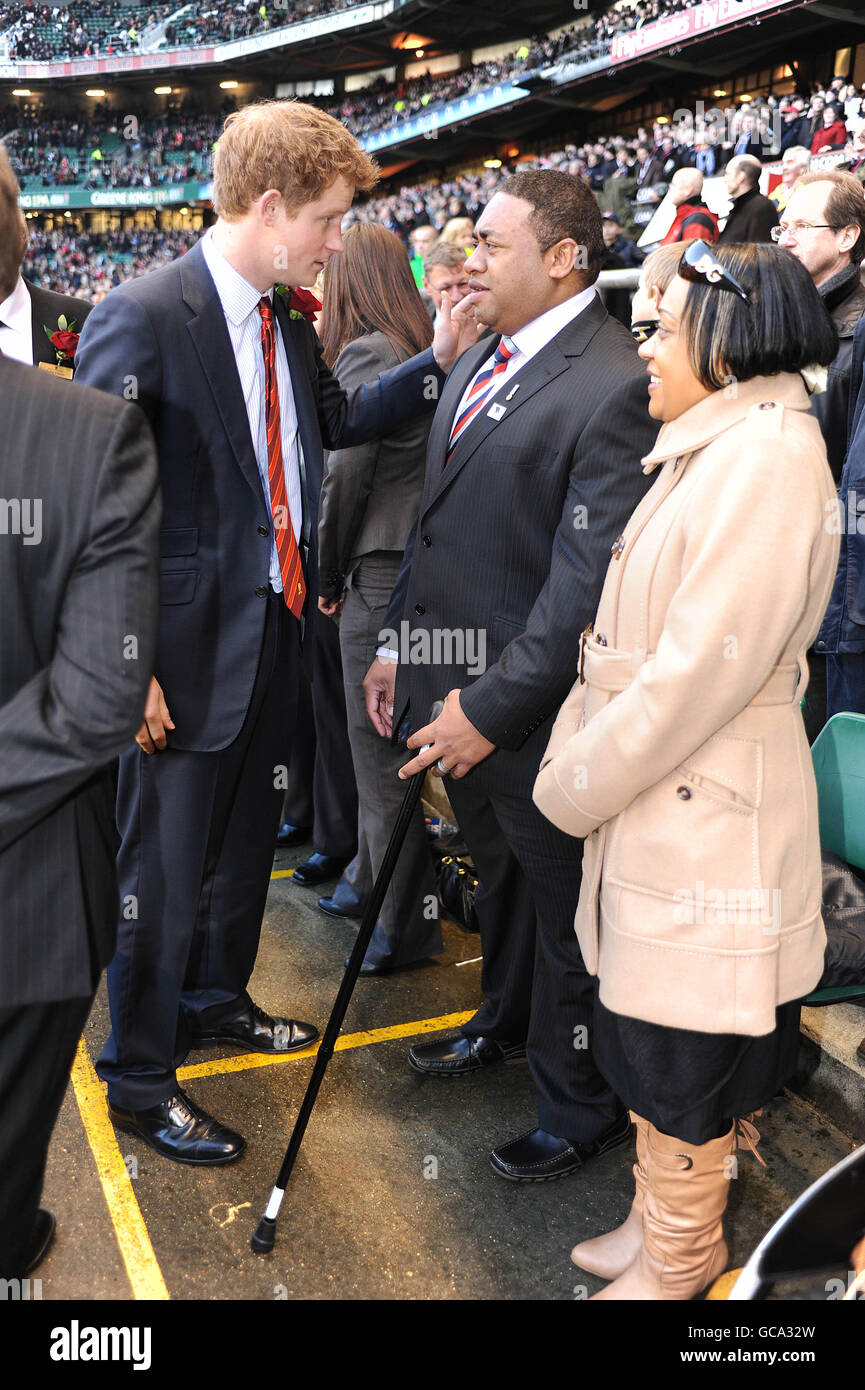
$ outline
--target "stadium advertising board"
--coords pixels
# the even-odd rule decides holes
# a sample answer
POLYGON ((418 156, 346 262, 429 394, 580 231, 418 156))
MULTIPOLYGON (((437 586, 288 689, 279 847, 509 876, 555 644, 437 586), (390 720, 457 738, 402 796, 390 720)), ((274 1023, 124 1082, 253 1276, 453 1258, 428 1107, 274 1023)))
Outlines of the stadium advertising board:
POLYGON ((701 37, 708 37, 719 28, 739 23, 755 15, 790 7, 781 0, 707 0, 707 3, 675 13, 636 29, 618 33, 612 38, 609 60, 614 64, 635 59, 648 53, 701 37))
POLYGON ((208 197, 212 184, 197 182, 188 182, 150 188, 132 187, 124 189, 120 188, 86 189, 77 187, 55 188, 20 194, 19 206, 26 211, 47 211, 71 209, 122 208, 156 207, 188 203, 200 202, 208 197))
MULTIPOLYGON (((369 152, 419 137, 434 139, 439 129, 468 119, 482 113, 527 97, 530 93, 516 84, 507 83, 431 108, 408 120, 401 120, 392 127, 365 137, 359 137, 359 144, 369 152)), ((533 74, 523 73, 522 80, 533 74)))

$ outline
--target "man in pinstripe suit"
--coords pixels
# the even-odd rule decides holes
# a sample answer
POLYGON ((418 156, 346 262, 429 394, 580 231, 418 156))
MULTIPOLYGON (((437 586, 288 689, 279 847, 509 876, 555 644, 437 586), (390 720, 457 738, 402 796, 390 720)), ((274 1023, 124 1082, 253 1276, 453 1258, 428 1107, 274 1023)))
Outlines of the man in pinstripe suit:
POLYGON ((399 725, 408 704, 415 731, 408 747, 433 746, 407 764, 401 776, 433 764, 449 777, 448 792, 483 885, 476 901, 483 943, 483 1005, 458 1036, 412 1047, 409 1062, 423 1074, 457 1076, 527 1055, 539 1095, 538 1128, 492 1152, 493 1167, 504 1177, 520 1180, 559 1178, 630 1135, 629 1117, 593 1064, 590 1046, 594 984, 583 967, 573 929, 583 845, 553 828, 532 803, 533 784, 556 712, 575 679, 580 633, 593 620, 614 541, 648 485, 639 465, 658 429, 648 415, 647 379, 631 338, 606 312, 594 288, 603 247, 600 209, 582 181, 554 170, 513 176, 497 191, 476 227, 477 250, 467 262, 477 317, 494 332, 462 356, 448 377, 430 434, 426 480, 414 542, 409 545, 386 622, 391 660, 383 648, 366 679, 368 712, 382 734, 399 725), (425 632, 434 655, 438 631, 464 633, 464 653, 486 647, 486 669, 480 672, 452 651, 437 663, 417 658, 425 632), (422 729, 432 701, 447 694, 444 712, 422 729))
MULTIPOLYGON (((136 408, 0 356, 3 445, 0 451, 0 946, 0 1278, 20 1278, 38 1263, 54 1232, 53 1216, 38 1207, 49 1140, 64 1094, 70 1065, 100 976, 113 951, 116 934, 115 830, 111 763, 139 726, 156 643, 159 503, 155 451, 149 429, 136 408)), ((5 154, 0 149, 0 287, 18 274, 18 188, 5 154)))

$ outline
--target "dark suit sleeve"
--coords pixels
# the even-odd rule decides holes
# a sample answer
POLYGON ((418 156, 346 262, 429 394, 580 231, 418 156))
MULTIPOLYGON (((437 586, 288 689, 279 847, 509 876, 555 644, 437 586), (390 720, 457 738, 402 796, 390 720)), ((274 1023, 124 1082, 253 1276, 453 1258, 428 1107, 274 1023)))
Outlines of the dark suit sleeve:
POLYGON ((151 432, 137 411, 124 407, 104 434, 104 453, 93 492, 92 525, 74 560, 62 599, 50 662, 0 709, 0 852, 41 820, 127 745, 139 727, 155 654, 158 619, 158 530, 161 514, 156 457, 151 432))
MULTIPOLYGON (((322 597, 337 599, 343 588, 346 568, 353 552, 353 544, 359 532, 373 484, 380 451, 380 439, 331 452, 328 458, 319 506, 318 533, 320 590, 322 597)), ((345 347, 335 365, 334 371, 342 388, 354 389, 377 378, 384 364, 381 341, 374 343, 367 338, 361 338, 345 347)), ((394 355, 391 349, 388 354, 392 361, 394 355)))
POLYGON ((91 386, 137 404, 144 412, 150 423, 154 424, 162 391, 162 371, 157 332, 148 315, 139 303, 129 295, 110 293, 88 315, 81 334, 76 354, 75 382, 91 386))
POLYGON ((374 382, 359 385, 346 392, 324 362, 321 345, 313 328, 308 328, 314 340, 315 363, 313 384, 316 395, 319 426, 324 447, 328 449, 342 449, 390 434, 419 415, 434 411, 447 376, 437 364, 431 347, 378 376, 374 382))
POLYGON ((495 745, 514 749, 563 701, 575 680, 580 634, 595 616, 610 558, 612 544, 650 484, 639 463, 652 448, 658 427, 649 415, 645 374, 635 371, 613 401, 602 401, 582 432, 574 456, 563 513, 554 538, 549 576, 528 616, 525 631, 508 644, 498 661, 460 694, 461 708, 474 726, 495 745))

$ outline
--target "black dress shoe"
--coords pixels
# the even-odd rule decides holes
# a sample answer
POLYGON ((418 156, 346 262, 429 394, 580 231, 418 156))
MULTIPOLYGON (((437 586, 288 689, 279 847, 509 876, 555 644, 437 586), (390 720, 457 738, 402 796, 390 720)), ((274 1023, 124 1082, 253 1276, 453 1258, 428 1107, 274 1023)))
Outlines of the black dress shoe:
POLYGON ((249 998, 243 1010, 230 1017, 211 1024, 197 1020, 190 1022, 190 1048, 219 1043, 235 1044, 249 1051, 272 1053, 292 1052, 306 1047, 318 1037, 318 1029, 313 1025, 288 1018, 269 1016, 249 998))
POLYGON ((411 1067, 420 1073, 450 1077, 465 1075, 499 1063, 511 1064, 526 1061, 525 1044, 504 1042, 484 1037, 470 1038, 458 1033, 438 1041, 414 1046, 409 1050, 408 1059, 411 1067))
POLYGON ((23 1272, 25 1277, 38 1267, 48 1250, 53 1240, 56 1229, 56 1220, 52 1213, 44 1209, 37 1210, 30 1244, 25 1258, 27 1262, 24 1267, 23 1272))
POLYGON ((318 899, 318 906, 321 912, 333 918, 354 920, 362 917, 364 904, 359 901, 348 903, 344 906, 333 897, 322 897, 318 899))
POLYGON ((314 852, 310 857, 295 869, 292 875, 292 881, 303 886, 313 886, 328 880, 336 878, 342 873, 349 861, 345 859, 314 852))
POLYGON ((296 826, 289 822, 285 822, 280 827, 277 834, 276 845, 282 848, 296 847, 305 844, 310 838, 313 828, 296 826))
POLYGON ((181 1089, 173 1097, 152 1107, 136 1111, 125 1111, 108 1103, 109 1116, 117 1129, 137 1137, 161 1155, 182 1163, 200 1166, 215 1166, 229 1163, 240 1157, 246 1148, 246 1143, 242 1136, 221 1124, 196 1105, 181 1089))
POLYGON ((490 1157, 493 1168, 501 1176, 513 1181, 550 1181, 574 1172, 592 1158, 629 1141, 631 1136, 631 1120, 627 1111, 597 1139, 588 1143, 559 1138, 540 1129, 536 1129, 492 1151, 490 1157))

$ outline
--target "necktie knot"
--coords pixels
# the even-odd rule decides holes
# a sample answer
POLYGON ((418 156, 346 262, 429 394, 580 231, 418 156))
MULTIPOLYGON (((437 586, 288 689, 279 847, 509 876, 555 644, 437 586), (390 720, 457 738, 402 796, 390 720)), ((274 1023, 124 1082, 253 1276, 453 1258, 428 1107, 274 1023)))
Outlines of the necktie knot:
POLYGON ((500 363, 507 362, 517 351, 516 345, 510 339, 503 335, 497 348, 495 354, 495 359, 496 363, 500 363))
POLYGON ((260 299, 258 307, 261 318, 266 323, 271 323, 273 320, 273 308, 270 299, 265 296, 260 299))

